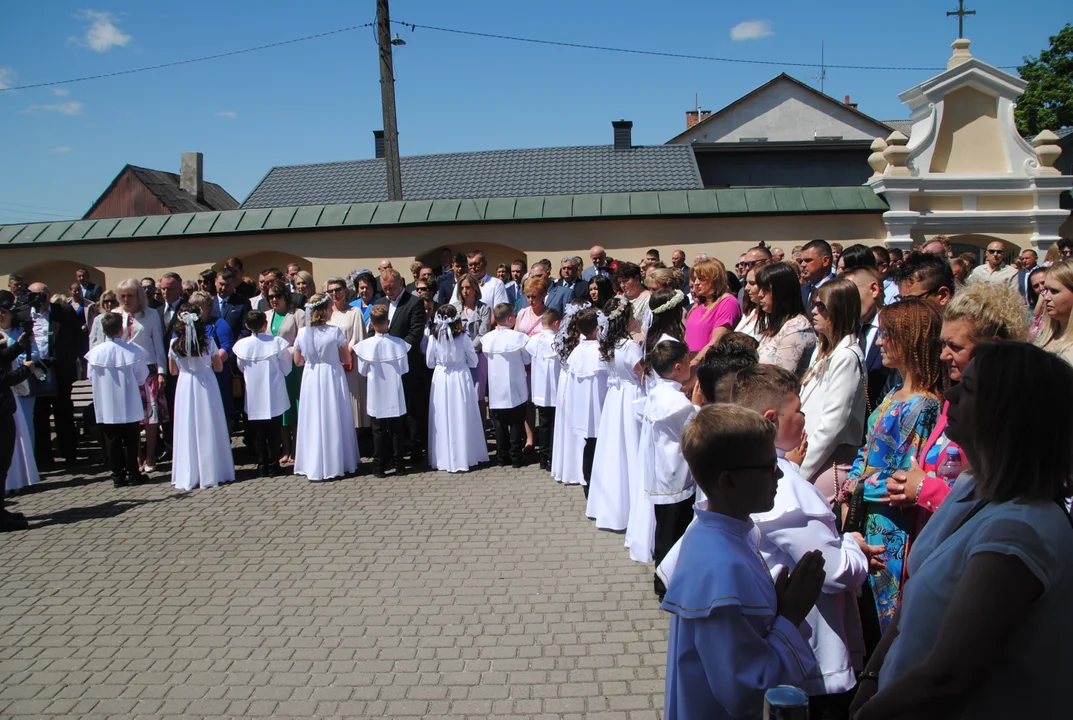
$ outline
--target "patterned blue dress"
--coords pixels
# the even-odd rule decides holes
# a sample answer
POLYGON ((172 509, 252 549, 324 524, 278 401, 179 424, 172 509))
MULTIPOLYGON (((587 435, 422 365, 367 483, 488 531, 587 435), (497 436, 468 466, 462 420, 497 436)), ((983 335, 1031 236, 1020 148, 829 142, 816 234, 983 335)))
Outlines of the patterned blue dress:
POLYGON ((887 501, 886 481, 895 472, 909 469, 913 457, 917 456, 935 425, 940 407, 940 400, 931 394, 918 394, 906 400, 895 400, 894 396, 900 389, 899 385, 887 395, 869 418, 869 431, 866 443, 860 450, 851 470, 843 495, 848 496, 860 481, 864 480, 865 520, 865 538, 869 545, 885 545, 886 549, 880 557, 886 564, 886 568, 870 573, 870 582, 880 622, 880 629, 884 630, 897 611, 911 519, 903 510, 891 506, 887 501))

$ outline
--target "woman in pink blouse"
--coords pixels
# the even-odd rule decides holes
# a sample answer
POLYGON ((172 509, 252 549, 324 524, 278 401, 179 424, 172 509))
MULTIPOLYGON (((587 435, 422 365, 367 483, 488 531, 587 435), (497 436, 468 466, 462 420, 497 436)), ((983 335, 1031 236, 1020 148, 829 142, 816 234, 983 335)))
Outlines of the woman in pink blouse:
POLYGON ((542 330, 542 318, 545 308, 544 302, 548 288, 547 281, 541 277, 534 277, 526 280, 523 285, 523 293, 528 300, 529 304, 517 313, 514 330, 530 336, 538 335, 542 330))
POLYGON ((722 337, 736 326, 742 315, 741 307, 736 297, 729 292, 725 267, 718 259, 708 259, 697 263, 692 267, 690 280, 697 303, 690 311, 685 322, 685 339, 690 351, 695 354, 692 364, 699 364, 708 348, 718 344, 722 337))

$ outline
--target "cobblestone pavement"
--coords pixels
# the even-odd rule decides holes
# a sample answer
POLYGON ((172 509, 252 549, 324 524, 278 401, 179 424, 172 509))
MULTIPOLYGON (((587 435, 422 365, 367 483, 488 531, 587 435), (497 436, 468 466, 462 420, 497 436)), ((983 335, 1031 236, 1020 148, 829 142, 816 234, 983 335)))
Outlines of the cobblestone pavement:
POLYGON ((103 475, 52 475, 15 500, 14 508, 31 518, 31 531, 0 536, 0 717, 169 718, 311 717, 608 718, 643 720, 661 715, 667 620, 652 595, 650 568, 630 562, 619 535, 597 531, 585 517, 581 488, 559 486, 534 466, 519 470, 488 468, 463 475, 427 473, 376 481, 370 475, 317 485, 296 477, 252 480, 187 494, 176 493, 161 472, 152 484, 116 490, 103 475))

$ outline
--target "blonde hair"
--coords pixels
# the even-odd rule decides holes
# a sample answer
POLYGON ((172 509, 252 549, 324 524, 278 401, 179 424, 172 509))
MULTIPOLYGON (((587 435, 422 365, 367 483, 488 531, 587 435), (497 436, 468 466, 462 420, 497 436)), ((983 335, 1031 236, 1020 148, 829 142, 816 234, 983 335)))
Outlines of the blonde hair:
POLYGON ((331 301, 326 294, 322 292, 318 292, 308 299, 307 304, 307 310, 308 324, 311 326, 318 326, 326 324, 332 315, 333 309, 331 301))
POLYGON ((713 300, 728 292, 727 276, 726 269, 723 263, 717 259, 707 259, 696 263, 691 270, 691 279, 697 279, 711 283, 713 289, 711 299, 713 300))
MULTIPOLYGON (((1036 339, 1036 344, 1040 347, 1046 347, 1049 343, 1057 341, 1057 348, 1051 350, 1059 349, 1073 345, 1073 332, 1068 327, 1063 335, 1057 319, 1047 318, 1043 324, 1036 339)), ((1055 279, 1069 290, 1073 291, 1073 260, 1066 259, 1054 264, 1047 270, 1047 279, 1055 279)))
POLYGON ((680 289, 684 281, 684 274, 680 271, 676 269, 663 267, 654 267, 647 272, 645 279, 645 284, 650 290, 665 289, 680 289))
POLYGON ((147 296, 138 279, 134 278, 128 278, 118 283, 115 289, 117 292, 117 301, 118 299, 118 291, 127 291, 131 290, 135 291, 137 306, 135 313, 140 313, 146 310, 148 302, 147 296))
POLYGON ((686 425, 682 434, 681 448, 694 479, 707 495, 713 495, 717 491, 716 482, 721 474, 743 463, 755 462, 757 453, 768 447, 774 450, 776 426, 754 410, 730 404, 717 403, 703 406, 686 425))
POLYGON ((976 341, 993 339, 1022 341, 1027 338, 1028 323, 1022 298, 1016 291, 1003 284, 996 283, 976 282, 959 289, 957 293, 943 309, 943 322, 964 320, 972 327, 971 335, 976 341))
POLYGON ((212 297, 209 293, 202 291, 196 291, 189 296, 188 303, 199 308, 199 310, 211 307, 212 301, 212 297))

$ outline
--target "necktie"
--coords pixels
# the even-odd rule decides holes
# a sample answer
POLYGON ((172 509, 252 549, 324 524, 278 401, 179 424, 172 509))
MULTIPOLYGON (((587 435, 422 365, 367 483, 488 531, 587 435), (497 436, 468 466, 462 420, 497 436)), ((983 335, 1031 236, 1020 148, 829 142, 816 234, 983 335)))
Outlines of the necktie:
POLYGON ((861 326, 858 339, 858 344, 862 352, 867 359, 867 341, 868 335, 872 327, 871 323, 866 323, 861 326))

